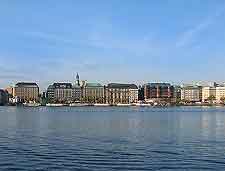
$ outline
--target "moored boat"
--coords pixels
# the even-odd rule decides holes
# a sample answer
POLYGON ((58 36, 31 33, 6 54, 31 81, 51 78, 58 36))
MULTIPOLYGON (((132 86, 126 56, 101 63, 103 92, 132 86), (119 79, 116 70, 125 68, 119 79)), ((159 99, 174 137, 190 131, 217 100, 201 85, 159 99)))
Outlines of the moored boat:
POLYGON ((131 104, 125 104, 119 103, 115 106, 123 107, 127 107, 133 105, 131 104))
POLYGON ((71 107, 78 107, 91 106, 90 104, 86 103, 72 103, 68 105, 71 107))
POLYGON ((24 106, 29 107, 37 107, 42 105, 39 103, 23 103, 24 106))
POLYGON ((148 107, 153 106, 151 104, 147 103, 137 103, 136 106, 141 107, 148 107))
POLYGON ((95 106, 99 106, 106 107, 111 105, 109 104, 102 104, 98 103, 100 104, 97 103, 93 105, 95 106))
POLYGON ((63 104, 59 104, 49 103, 45 105, 48 107, 61 107, 66 105, 63 104))

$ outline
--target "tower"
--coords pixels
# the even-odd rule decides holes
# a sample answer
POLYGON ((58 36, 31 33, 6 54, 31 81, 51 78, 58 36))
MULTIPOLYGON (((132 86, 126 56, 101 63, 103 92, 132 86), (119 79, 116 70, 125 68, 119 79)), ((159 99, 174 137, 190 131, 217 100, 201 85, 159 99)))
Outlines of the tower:
POLYGON ((76 85, 80 86, 79 74, 77 72, 76 79, 76 85))

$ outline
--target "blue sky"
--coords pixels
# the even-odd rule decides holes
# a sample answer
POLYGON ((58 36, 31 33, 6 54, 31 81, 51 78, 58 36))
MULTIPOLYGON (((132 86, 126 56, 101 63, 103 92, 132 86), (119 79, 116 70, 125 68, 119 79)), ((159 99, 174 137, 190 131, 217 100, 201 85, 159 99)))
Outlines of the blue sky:
POLYGON ((162 81, 178 83, 182 82, 203 81, 219 81, 221 82, 225 80, 225 1, 220 0, 119 0, 22 0, 0 0, 0 88, 19 81, 35 81, 39 83, 42 88, 55 81, 73 81, 76 73, 79 72, 81 79, 97 82, 98 81, 103 83, 114 82, 126 82, 143 83, 153 81, 162 81))

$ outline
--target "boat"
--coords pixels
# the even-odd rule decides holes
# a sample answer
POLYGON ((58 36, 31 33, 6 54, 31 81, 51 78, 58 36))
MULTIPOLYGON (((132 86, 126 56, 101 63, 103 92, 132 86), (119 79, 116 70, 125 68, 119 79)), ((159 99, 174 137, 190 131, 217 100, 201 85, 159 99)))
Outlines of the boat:
POLYGON ((122 107, 127 107, 133 105, 131 104, 126 104, 118 103, 117 106, 122 107))
POLYGON ((86 103, 72 103, 68 105, 71 107, 78 107, 91 106, 90 104, 86 103))
POLYGON ((23 103, 23 106, 30 107, 37 107, 42 105, 39 103, 23 103))
POLYGON ((45 105, 48 107, 61 107, 66 105, 63 104, 59 104, 49 103, 45 105))
POLYGON ((148 103, 149 104, 141 103, 136 103, 136 106, 143 107, 148 107, 152 106, 152 105, 148 103))
POLYGON ((96 103, 95 105, 94 103, 94 106, 105 107, 110 106, 110 104, 100 104, 96 103))

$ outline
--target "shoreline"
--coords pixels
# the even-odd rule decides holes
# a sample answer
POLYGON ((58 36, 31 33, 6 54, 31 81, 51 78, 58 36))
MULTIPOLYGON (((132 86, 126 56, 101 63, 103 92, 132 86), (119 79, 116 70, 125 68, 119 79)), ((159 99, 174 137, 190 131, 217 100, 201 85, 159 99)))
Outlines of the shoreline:
POLYGON ((38 104, 30 105, 17 104, 15 105, 4 105, 2 106, 9 107, 26 107, 30 108, 45 107, 54 108, 65 107, 76 108, 81 107, 79 108, 90 107, 99 108, 99 107, 103 108, 116 107, 121 108, 125 107, 142 108, 157 108, 155 107, 162 108, 179 107, 225 107, 225 105, 223 104, 189 104, 181 105, 183 104, 165 105, 151 105, 147 104, 143 105, 137 105, 127 104, 119 105, 101 104, 98 105, 94 104, 80 104, 76 105, 64 104, 60 104, 42 105, 36 105, 38 104))

